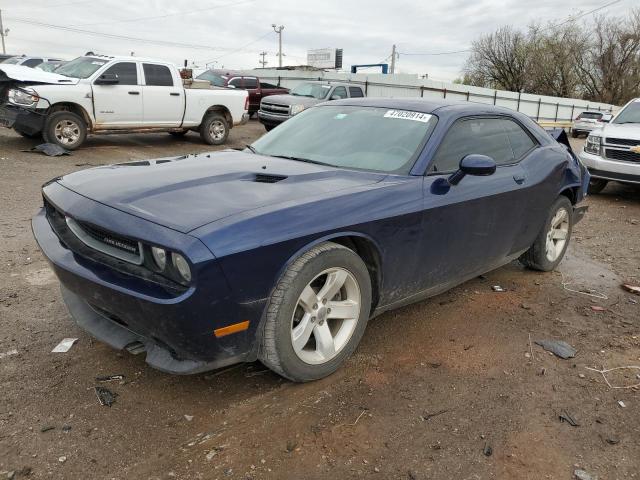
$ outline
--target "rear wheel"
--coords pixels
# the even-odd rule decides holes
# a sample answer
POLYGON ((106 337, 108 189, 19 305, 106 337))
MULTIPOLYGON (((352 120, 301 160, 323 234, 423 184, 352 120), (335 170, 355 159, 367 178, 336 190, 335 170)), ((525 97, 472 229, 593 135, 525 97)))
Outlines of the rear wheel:
POLYGON ((290 265, 272 293, 268 306, 259 355, 262 362, 277 373, 293 381, 302 382, 320 379, 333 373, 356 348, 365 330, 370 311, 371 299, 371 281, 365 264, 357 254, 348 248, 331 242, 327 242, 317 246, 301 256, 290 265))
POLYGON ((68 150, 75 150, 83 144, 87 135, 87 127, 83 119, 78 115, 69 111, 60 111, 52 113, 46 120, 43 132, 43 137, 46 142, 56 144, 68 150))
POLYGON ((229 126, 226 119, 222 114, 216 113, 212 113, 205 116, 200 127, 200 135, 204 142, 213 145, 220 145, 225 143, 229 134, 229 126))
POLYGON ((572 231, 573 221, 573 206, 567 197, 561 195, 552 206, 547 219, 543 228, 529 250, 520 257, 520 262, 529 268, 542 271, 550 271, 556 268, 561 261, 568 247, 572 231))
POLYGON ((608 184, 608 180, 599 178, 593 178, 593 176, 590 180, 588 188, 588 193, 591 194, 597 194, 601 192, 607 185, 608 184))
POLYGON ((579 134, 579 132, 575 130, 571 130, 573 131, 571 132, 572 138, 578 138, 579 134))

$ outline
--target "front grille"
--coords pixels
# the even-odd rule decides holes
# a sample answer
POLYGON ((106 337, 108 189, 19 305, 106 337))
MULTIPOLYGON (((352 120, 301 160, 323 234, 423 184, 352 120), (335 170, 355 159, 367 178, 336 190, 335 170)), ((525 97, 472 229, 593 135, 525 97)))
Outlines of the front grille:
POLYGON ((610 144, 628 146, 636 146, 640 145, 640 140, 621 139, 619 138, 606 138, 605 142, 606 144, 610 144))
POLYGON ((75 222, 69 222, 65 214, 54 206, 45 198, 44 202, 47 220, 63 246, 75 254, 77 262, 86 266, 86 268, 93 269, 92 265, 87 263, 84 259, 105 265, 118 272, 134 276, 150 282, 164 289, 170 298, 185 291, 187 287, 175 282, 153 270, 150 255, 143 255, 139 250, 141 245, 129 239, 103 230, 92 225, 88 226, 85 222, 81 224, 76 221, 76 227, 82 226, 82 233, 87 237, 83 240, 70 228, 75 222), (109 243, 103 243, 94 236, 104 232, 108 233, 108 239, 119 239, 122 246, 127 245, 127 248, 120 249, 109 243), (89 238, 103 246, 110 246, 111 252, 104 248, 95 248, 89 245, 90 241, 84 241, 89 238), (136 243, 137 255, 130 251, 132 243, 136 243), (131 261, 131 259, 137 259, 139 255, 140 261, 131 261), (127 255, 127 259, 122 258, 127 255))
POLYGON ((614 160, 629 162, 640 163, 640 154, 626 150, 622 150, 606 149, 606 158, 614 160))
POLYGON ((285 105, 277 104, 263 101, 261 104, 261 110, 266 113, 274 115, 278 115, 287 116, 289 115, 289 106, 285 105))
POLYGON ((85 222, 76 222, 82 229, 86 233, 91 237, 96 240, 119 250, 139 256, 140 254, 140 248, 139 243, 121 236, 106 231, 91 225, 85 222))

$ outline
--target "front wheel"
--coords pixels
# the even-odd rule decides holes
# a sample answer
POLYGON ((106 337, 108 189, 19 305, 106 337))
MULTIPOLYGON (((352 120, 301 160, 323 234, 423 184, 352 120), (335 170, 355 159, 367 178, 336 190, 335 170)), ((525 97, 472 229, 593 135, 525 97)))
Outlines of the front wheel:
POLYGON ((52 113, 46 120, 43 131, 43 137, 46 142, 58 145, 68 150, 75 150, 83 144, 87 135, 87 127, 85 121, 78 115, 69 111, 60 111, 52 113))
POLYGON ((200 134, 203 141, 208 144, 213 145, 220 145, 225 143, 229 134, 229 126, 227 120, 222 114, 216 113, 213 113, 206 115, 200 127, 200 134))
POLYGON ((572 231, 573 223, 573 206, 567 197, 561 195, 554 203, 551 208, 544 226, 531 247, 519 259, 521 263, 527 267, 535 270, 546 271, 554 270, 561 261, 568 247, 572 231))
POLYGON ((278 283, 269 300, 259 353, 260 360, 277 373, 293 381, 304 382, 323 378, 337 370, 356 348, 365 330, 371 308, 371 280, 367 269, 361 258, 353 251, 336 243, 326 242, 311 249, 290 265, 278 283))
POLYGON ((593 178, 593 176, 590 180, 588 188, 588 193, 591 194, 597 194, 601 192, 607 185, 608 184, 608 180, 599 178, 593 178))

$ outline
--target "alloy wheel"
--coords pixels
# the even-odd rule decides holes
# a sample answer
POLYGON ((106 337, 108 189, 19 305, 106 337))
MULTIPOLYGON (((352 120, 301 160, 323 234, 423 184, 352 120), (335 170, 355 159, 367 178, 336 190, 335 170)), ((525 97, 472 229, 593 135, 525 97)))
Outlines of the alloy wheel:
POLYGON ((564 208, 560 208, 551 220, 550 229, 547 234, 546 245, 546 256, 549 261, 554 262, 563 253, 569 234, 569 214, 564 208))
POLYGON ((323 364, 336 357, 347 344, 356 328, 360 316, 361 294, 359 286, 353 274, 342 268, 336 267, 325 270, 315 277, 303 290, 298 299, 291 322, 291 341, 296 355, 304 362, 310 364, 323 364))

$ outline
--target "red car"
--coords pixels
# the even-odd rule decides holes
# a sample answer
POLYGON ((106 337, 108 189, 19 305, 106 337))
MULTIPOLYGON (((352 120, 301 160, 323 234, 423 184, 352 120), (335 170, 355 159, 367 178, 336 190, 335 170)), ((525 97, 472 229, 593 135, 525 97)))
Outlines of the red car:
POLYGON ((208 70, 197 77, 198 79, 207 80, 214 86, 243 89, 249 91, 249 115, 256 113, 259 109, 262 98, 271 95, 285 94, 290 93, 288 89, 279 87, 275 85, 263 82, 256 76, 248 76, 238 72, 223 70, 208 70))

